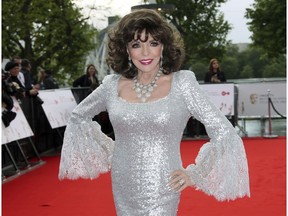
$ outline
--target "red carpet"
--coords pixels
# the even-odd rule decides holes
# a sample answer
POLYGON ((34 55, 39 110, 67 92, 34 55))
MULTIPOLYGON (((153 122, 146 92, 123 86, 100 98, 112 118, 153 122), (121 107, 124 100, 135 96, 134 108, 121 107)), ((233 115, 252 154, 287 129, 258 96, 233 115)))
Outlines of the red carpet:
MULTIPOLYGON (((112 216, 116 215, 113 203, 110 174, 101 175, 97 180, 58 181, 57 177, 59 161, 59 157, 45 157, 46 164, 28 173, 2 185, 2 216, 112 216)), ((217 202, 214 198, 189 188, 182 193, 178 216, 259 216, 282 216, 286 215, 286 137, 280 137, 276 139, 246 138, 244 141, 248 159, 250 176, 251 190, 251 198, 245 198, 234 201, 226 202, 217 202)), ((193 161, 200 147, 206 141, 202 140, 194 141, 183 141, 182 148, 183 162, 185 166, 193 161)))

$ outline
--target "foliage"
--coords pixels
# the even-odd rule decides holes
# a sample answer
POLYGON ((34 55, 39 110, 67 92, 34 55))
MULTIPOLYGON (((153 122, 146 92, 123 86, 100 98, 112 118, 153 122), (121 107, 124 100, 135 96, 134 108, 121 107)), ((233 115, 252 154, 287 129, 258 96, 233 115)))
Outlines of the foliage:
POLYGON ((80 12, 70 0, 52 0, 48 1, 44 0, 2 0, 2 53, 3 57, 8 58, 15 56, 19 56, 30 60, 33 68, 33 74, 35 75, 39 66, 49 68, 54 72, 54 76, 63 84, 64 79, 71 78, 83 70, 86 56, 91 49, 95 47, 96 43, 93 39, 96 37, 97 31, 89 26, 86 20, 80 12))
MULTIPOLYGON (((253 20, 250 22, 254 46, 240 52, 237 46, 226 40, 227 33, 231 28, 222 15, 218 10, 219 5, 227 1, 197 0, 158 0, 157 3, 174 4, 177 9, 172 11, 164 11, 163 14, 175 25, 182 35, 185 41, 187 56, 185 67, 194 71, 199 81, 203 80, 208 68, 210 59, 216 57, 219 61, 221 67, 228 79, 276 77, 286 77, 286 56, 281 54, 286 50, 286 17, 284 22, 282 16, 283 7, 287 8, 285 3, 277 4, 275 0, 262 1, 256 0, 255 11, 248 8, 246 16, 253 20), (255 25, 266 17, 267 21, 266 27, 256 31, 255 25), (267 18, 267 6, 273 8, 270 12, 270 19, 267 18), (264 55, 266 49, 270 56, 264 55), (281 55, 275 55, 278 50, 281 55)), ((42 0, 2 0, 2 54, 4 58, 10 58, 14 56, 30 59, 32 63, 34 76, 38 66, 50 68, 63 86, 64 81, 69 83, 83 72, 86 57, 97 45, 96 37, 98 34, 97 30, 88 25, 88 21, 80 12, 70 0, 52 0, 48 1, 42 0)))
POLYGON ((226 46, 228 42, 226 39, 228 32, 231 28, 227 21, 225 21, 223 13, 218 10, 220 4, 226 2, 226 0, 216 0, 218 1, 206 0, 157 0, 156 2, 160 4, 174 4, 176 9, 171 11, 167 10, 162 10, 165 17, 174 24, 179 31, 183 36, 186 48, 188 64, 196 60, 210 59, 216 56, 220 58, 224 55, 226 46))
POLYGON ((221 70, 225 73, 226 79, 232 79, 236 77, 239 77, 239 64, 238 59, 232 56, 226 55, 221 62, 221 70))
POLYGON ((250 8, 246 9, 245 17, 251 20, 251 21, 247 23, 249 26, 249 30, 253 33, 251 38, 254 46, 262 49, 264 53, 268 55, 268 57, 276 57, 282 55, 286 53, 286 0, 255 0, 255 3, 253 5, 254 8, 250 8))
MULTIPOLYGON (((231 27, 224 19, 223 14, 218 11, 219 5, 227 1, 197 0, 157 0, 157 4, 174 4, 176 9, 171 11, 167 10, 161 11, 165 16, 179 31, 183 36, 186 48, 187 56, 187 61, 185 67, 191 69, 196 75, 198 80, 203 80, 204 76, 208 69, 210 59, 215 57, 219 60, 220 66, 228 79, 253 78, 276 77, 286 77, 286 57, 282 55, 270 57, 265 55, 263 49, 259 49, 260 46, 253 47, 249 46, 246 50, 240 52, 238 46, 231 44, 231 42, 226 40, 227 35, 231 27)), ((265 6, 269 6, 265 12, 270 13, 270 23, 266 24, 267 29, 260 28, 259 34, 263 33, 263 39, 261 42, 269 44, 277 50, 286 49, 286 35, 284 31, 286 31, 286 19, 283 15, 283 11, 286 7, 286 3, 281 0, 280 3, 275 0, 254 0, 258 2, 262 1, 265 6), (274 35, 267 34, 271 28, 274 35), (271 39, 276 37, 276 41, 271 39), (274 14, 272 15, 274 9, 274 14)), ((265 14, 261 14, 258 18, 264 15, 263 19, 268 18, 265 14)), ((247 11, 252 11, 252 9, 247 9, 247 11)), ((254 36, 255 38, 255 32, 252 31, 254 36)), ((246 18, 253 18, 247 16, 246 14, 246 18)))
POLYGON ((277 73, 279 77, 286 77, 286 71, 282 69, 285 68, 286 68, 286 60, 283 56, 277 59, 273 59, 270 63, 270 64, 265 65, 263 69, 262 76, 263 77, 267 78, 270 77, 275 77, 275 76, 277 73))
POLYGON ((206 61, 199 61, 201 60, 193 62, 192 62, 191 66, 192 65, 189 69, 193 71, 198 80, 204 80, 205 76, 205 74, 208 70, 208 66, 209 66, 206 61))
POLYGON ((253 70, 251 66, 249 65, 245 65, 243 69, 240 73, 240 78, 253 78, 253 70))
MULTIPOLYGON (((225 73, 227 79, 230 80, 238 79, 259 78, 267 78, 278 77, 276 78, 286 77, 286 56, 280 56, 276 58, 270 58, 262 55, 262 51, 254 47, 250 46, 244 51, 240 52, 236 45, 228 45, 226 48, 226 54, 222 58, 218 59, 221 70, 225 73)), ((209 61, 205 60, 198 60, 191 63, 190 69, 194 72, 198 80, 201 82, 204 80, 205 73, 208 71, 209 61)))

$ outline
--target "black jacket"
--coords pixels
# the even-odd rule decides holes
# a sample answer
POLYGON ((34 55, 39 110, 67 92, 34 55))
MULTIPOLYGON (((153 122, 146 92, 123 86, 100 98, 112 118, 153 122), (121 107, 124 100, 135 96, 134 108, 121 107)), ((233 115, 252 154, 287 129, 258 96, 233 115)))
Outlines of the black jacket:
POLYGON ((51 75, 47 75, 44 79, 43 81, 43 85, 41 85, 41 89, 58 89, 59 87, 58 83, 57 82, 51 75))
POLYGON ((215 73, 209 71, 209 72, 206 73, 204 81, 206 83, 215 83, 214 79, 211 78, 214 76, 216 76, 219 81, 222 82, 226 82, 226 78, 224 72, 220 71, 215 73))
MULTIPOLYGON (((86 74, 83 75, 75 80, 73 83, 73 87, 92 87, 91 84, 92 86, 92 82, 86 74)), ((94 89, 97 88, 99 86, 99 82, 96 76, 94 77, 96 81, 95 85, 96 86, 92 88, 94 89)))

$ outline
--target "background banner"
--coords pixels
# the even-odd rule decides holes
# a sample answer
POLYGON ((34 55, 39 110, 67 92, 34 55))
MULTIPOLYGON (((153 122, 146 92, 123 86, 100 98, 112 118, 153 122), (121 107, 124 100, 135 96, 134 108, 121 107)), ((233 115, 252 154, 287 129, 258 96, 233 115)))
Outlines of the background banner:
POLYGON ((74 97, 70 89, 57 89, 53 90, 47 90, 39 91, 39 97, 45 102, 41 105, 49 122, 52 129, 64 126, 66 126, 68 120, 73 110, 76 106, 77 105, 74 97))
MULTIPOLYGON (((262 116, 268 117, 268 90, 270 90, 270 97, 275 108, 280 114, 286 116, 286 82, 280 82, 274 83, 268 82, 270 83, 254 83, 238 84, 239 95, 238 98, 238 116, 241 117, 264 117, 262 116)), ((273 109, 271 105, 271 117, 280 117, 273 109)))
POLYGON ((2 124, 2 144, 10 143, 10 142, 29 137, 34 136, 33 132, 18 102, 15 98, 16 97, 11 97, 13 98, 14 106, 12 110, 12 111, 16 113, 16 115, 15 119, 11 121, 10 125, 7 127, 4 126, 3 121, 2 124))
POLYGON ((224 83, 222 84, 200 84, 201 88, 205 91, 210 98, 210 99, 215 105, 217 107, 221 110, 224 115, 229 116, 233 116, 234 114, 234 84, 232 83, 224 83))

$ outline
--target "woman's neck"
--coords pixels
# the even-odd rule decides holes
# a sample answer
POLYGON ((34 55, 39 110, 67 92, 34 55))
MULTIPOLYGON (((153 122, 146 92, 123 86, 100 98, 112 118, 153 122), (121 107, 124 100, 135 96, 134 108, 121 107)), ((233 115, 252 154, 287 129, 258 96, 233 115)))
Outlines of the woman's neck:
POLYGON ((137 77, 138 82, 145 85, 151 82, 152 82, 152 81, 155 77, 159 71, 159 70, 156 71, 152 73, 153 72, 140 72, 139 70, 137 77))

